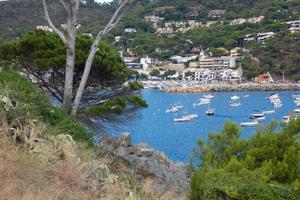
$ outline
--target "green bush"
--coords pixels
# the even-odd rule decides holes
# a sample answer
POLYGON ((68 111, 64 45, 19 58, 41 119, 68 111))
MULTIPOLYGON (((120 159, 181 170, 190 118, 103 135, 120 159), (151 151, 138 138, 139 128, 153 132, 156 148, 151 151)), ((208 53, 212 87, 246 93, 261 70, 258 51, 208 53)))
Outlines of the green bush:
POLYGON ((137 91, 144 88, 143 84, 139 83, 141 82, 136 81, 133 81, 129 82, 129 85, 130 89, 137 91))
POLYGON ((134 96, 129 96, 128 98, 128 102, 136 106, 144 107, 148 107, 148 105, 146 101, 140 97, 138 96, 132 95, 134 96))
POLYGON ((223 130, 218 134, 210 134, 206 142, 199 140, 194 152, 194 157, 201 162, 198 169, 191 163, 192 174, 190 196, 190 200, 209 199, 235 199, 239 200, 248 199, 258 200, 263 199, 300 199, 299 187, 300 171, 300 143, 299 139, 300 125, 300 118, 293 120, 285 127, 281 131, 276 132, 277 123, 273 122, 267 127, 258 129, 256 133, 247 141, 240 139, 241 134, 241 130, 236 124, 229 122, 226 123, 223 130))
POLYGON ((14 109, 10 110, 7 114, 11 120, 24 117, 35 120, 41 121, 48 125, 45 134, 68 134, 72 136, 76 141, 85 141, 92 145, 93 139, 92 134, 81 124, 73 119, 67 114, 60 109, 52 106, 46 94, 41 90, 31 83, 26 79, 17 74, 12 72, 2 71, 0 74, 0 97, 3 96, 9 97, 9 98, 14 106, 14 109))

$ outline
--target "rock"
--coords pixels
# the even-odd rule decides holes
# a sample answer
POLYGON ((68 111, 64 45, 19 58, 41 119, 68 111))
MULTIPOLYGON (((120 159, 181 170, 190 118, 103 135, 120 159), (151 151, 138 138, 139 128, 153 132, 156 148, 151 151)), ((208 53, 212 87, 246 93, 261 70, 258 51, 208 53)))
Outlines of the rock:
POLYGON ((132 142, 131 135, 128 133, 123 133, 120 138, 120 144, 123 146, 128 147, 132 146, 132 142))
POLYGON ((179 194, 186 194, 189 188, 189 178, 188 167, 184 164, 175 162, 169 159, 163 152, 157 151, 151 148, 146 144, 132 144, 131 137, 129 133, 124 133, 119 139, 117 138, 112 139, 112 137, 103 138, 98 145, 99 149, 103 151, 107 151, 119 156, 128 161, 132 169, 137 172, 144 180, 148 177, 152 177, 152 191, 157 192, 175 191, 179 194))
POLYGON ((95 174, 96 179, 102 181, 106 181, 110 176, 110 171, 108 167, 109 166, 107 166, 103 164, 100 165, 96 168, 94 172, 95 174))

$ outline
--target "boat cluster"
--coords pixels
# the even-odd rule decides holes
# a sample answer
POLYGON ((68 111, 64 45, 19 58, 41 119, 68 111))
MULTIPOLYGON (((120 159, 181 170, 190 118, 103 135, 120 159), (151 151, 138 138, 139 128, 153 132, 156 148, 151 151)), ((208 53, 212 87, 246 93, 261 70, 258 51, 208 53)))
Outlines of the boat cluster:
POLYGON ((240 97, 235 95, 230 97, 230 102, 229 106, 232 107, 240 107, 242 105, 240 101, 239 102, 240 98, 240 97))
POLYGON ((268 97, 266 98, 273 104, 274 108, 279 108, 283 106, 283 104, 278 94, 273 94, 268 97))
POLYGON ((177 112, 184 107, 183 106, 181 103, 176 103, 176 104, 171 107, 171 108, 166 110, 166 113, 173 113, 177 112))
MULTIPOLYGON (((243 122, 239 124, 243 127, 256 126, 258 125, 258 124, 266 119, 266 115, 269 115, 275 113, 275 110, 270 110, 268 111, 264 111, 261 113, 250 114, 250 118, 254 120, 249 122, 243 122)), ((279 108, 283 106, 283 104, 278 94, 273 94, 267 97, 267 99, 273 104, 274 108, 279 108)), ((293 112, 288 115, 282 117, 282 122, 287 123, 297 115, 299 115, 300 113, 300 109, 294 109, 293 112)), ((294 101, 297 107, 300 107, 300 95, 293 95, 294 101)))
MULTIPOLYGON (((246 122, 242 122, 241 121, 240 126, 245 127, 249 127, 256 126, 261 122, 265 121, 267 115, 275 114, 275 110, 264 110, 261 112, 257 111, 254 113, 250 114, 249 118, 250 116, 251 121, 246 122)), ((206 115, 211 116, 211 115, 215 115, 215 109, 210 108, 210 106, 211 102, 214 97, 213 95, 209 94, 208 94, 200 98, 197 102, 193 104, 193 107, 208 104, 208 108, 206 111, 206 115)), ((267 99, 272 103, 274 108, 279 108, 283 106, 283 104, 278 94, 273 94, 267 97, 267 99)), ((178 118, 174 118, 173 121, 176 122, 187 122, 192 120, 198 118, 198 114, 192 114, 188 115, 186 114, 178 118)), ((237 107, 241 106, 240 98, 242 97, 234 95, 229 98, 230 102, 229 106, 232 107, 237 107)), ((184 107, 183 106, 180 102, 173 105, 168 109, 167 108, 166 113, 173 113, 177 112, 184 107)), ((287 115, 282 118, 283 123, 284 122, 288 122, 296 115, 300 115, 300 108, 296 109, 294 109, 292 114, 287 115)), ((293 95, 294 101, 297 107, 300 107, 300 95, 293 95)), ((249 96, 249 95, 245 95, 244 98, 250 97, 249 96)))

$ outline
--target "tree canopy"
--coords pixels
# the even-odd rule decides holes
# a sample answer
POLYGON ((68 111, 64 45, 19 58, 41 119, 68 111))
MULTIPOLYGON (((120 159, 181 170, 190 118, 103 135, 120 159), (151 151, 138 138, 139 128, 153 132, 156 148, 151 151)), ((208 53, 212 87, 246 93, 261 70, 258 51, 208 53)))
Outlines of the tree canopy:
POLYGON ((241 129, 235 124, 231 122, 226 123, 223 130, 218 134, 210 134, 206 142, 199 140, 195 152, 196 158, 199 159, 200 165, 197 169, 192 165, 193 176, 191 180, 191 184, 190 199, 194 200, 205 199, 246 199, 283 199, 300 199, 300 143, 299 139, 300 127, 300 118, 292 121, 280 131, 277 131, 277 123, 273 122, 268 126, 264 128, 258 128, 255 134, 247 141, 241 139, 241 129))

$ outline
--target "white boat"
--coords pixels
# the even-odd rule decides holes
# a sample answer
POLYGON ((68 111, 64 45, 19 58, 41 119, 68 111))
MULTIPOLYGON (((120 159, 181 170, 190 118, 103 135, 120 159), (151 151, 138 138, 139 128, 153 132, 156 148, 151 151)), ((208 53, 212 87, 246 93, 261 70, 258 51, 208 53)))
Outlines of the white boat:
POLYGON ((166 110, 166 113, 173 113, 178 112, 178 109, 176 107, 172 107, 171 109, 166 110))
POLYGON ((232 103, 228 106, 233 107, 239 107, 243 104, 239 103, 232 103))
POLYGON ((184 116, 180 118, 176 118, 172 121, 177 122, 186 122, 192 120, 188 117, 186 116, 184 116))
POLYGON ((210 107, 206 112, 207 115, 211 116, 215 114, 215 110, 214 109, 210 109, 210 107))
POLYGON ((266 115, 272 114, 275 113, 275 110, 270 110, 268 111, 263 111, 262 113, 266 115))
POLYGON ((283 106, 283 104, 281 103, 275 103, 274 106, 274 108, 279 108, 283 106))
POLYGON ((233 96, 232 97, 231 95, 230 100, 235 101, 240 99, 240 97, 235 95, 233 96))
POLYGON ((249 95, 244 95, 245 98, 249 97, 249 95))
POLYGON ((202 98, 201 98, 198 103, 194 103, 193 106, 193 107, 197 106, 206 105, 204 104, 208 104, 212 101, 210 99, 202 98))
POLYGON ((198 115, 196 114, 193 114, 189 115, 185 115, 180 118, 176 118, 172 121, 177 122, 184 122, 191 121, 193 119, 198 118, 198 115))
POLYGON ((254 113, 249 116, 252 118, 260 118, 265 116, 265 114, 261 113, 254 113))
POLYGON ((300 109, 294 109, 294 113, 300 113, 300 109))
POLYGON ((175 108, 180 109, 184 108, 183 107, 182 105, 178 105, 176 106, 175 107, 175 108))
POLYGON ((259 117, 254 119, 257 120, 255 121, 261 122, 265 121, 266 117, 259 117))
POLYGON ((258 121, 254 121, 250 122, 241 122, 240 125, 242 127, 250 127, 257 126, 259 124, 258 121))
POLYGON ((266 98, 270 100, 273 99, 278 99, 279 97, 279 95, 277 94, 273 94, 269 96, 266 98))
POLYGON ((299 98, 300 100, 300 95, 293 95, 292 97, 296 99, 299 98))
POLYGON ((210 99, 214 98, 214 96, 210 94, 202 96, 206 99, 210 99))
POLYGON ((192 114, 190 115, 186 115, 191 119, 193 119, 198 118, 198 114, 192 114))
POLYGON ((282 121, 285 123, 286 123, 290 122, 291 118, 291 117, 287 115, 287 116, 282 117, 282 121))

